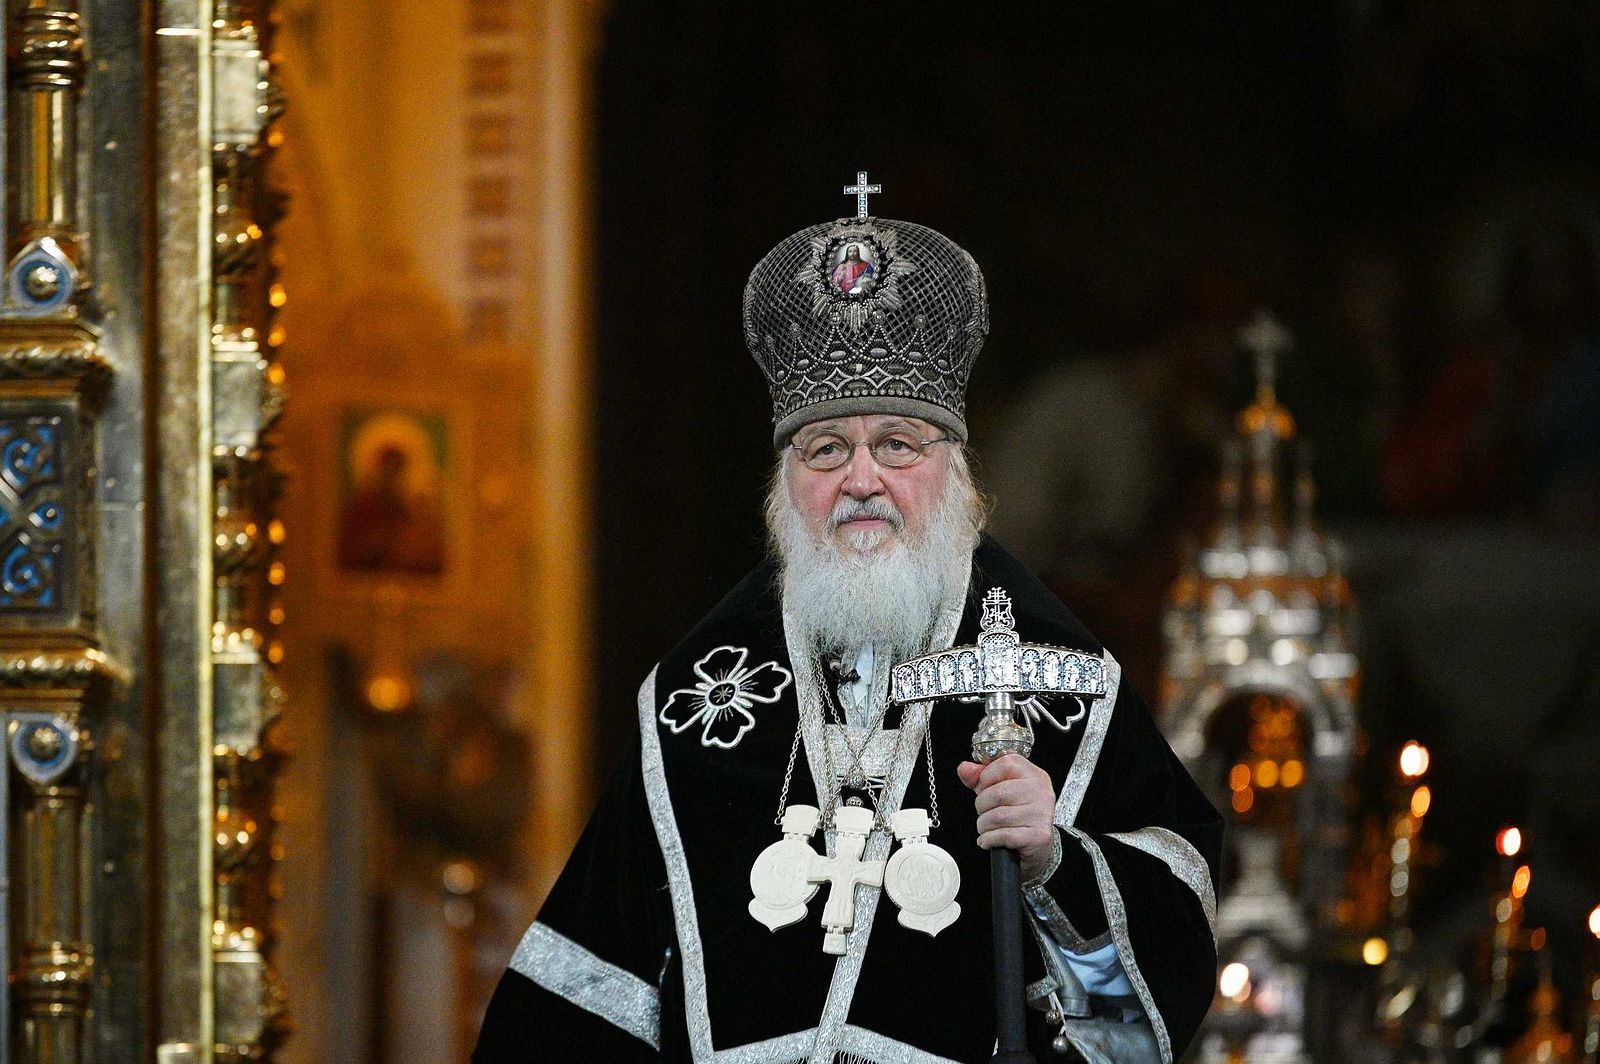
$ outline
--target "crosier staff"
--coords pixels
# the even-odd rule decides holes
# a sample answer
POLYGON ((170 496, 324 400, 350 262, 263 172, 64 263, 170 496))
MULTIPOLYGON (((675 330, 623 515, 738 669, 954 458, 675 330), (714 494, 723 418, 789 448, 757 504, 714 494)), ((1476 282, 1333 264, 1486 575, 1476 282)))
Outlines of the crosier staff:
MULTIPOLYGON (((1106 693, 1104 661, 1093 655, 1057 647, 1022 643, 1016 633, 1009 595, 1001 588, 992 588, 984 598, 980 634, 976 645, 951 648, 895 665, 892 674, 891 700, 900 705, 942 699, 984 700, 985 716, 972 741, 972 758, 983 765, 1009 753, 1028 758, 1033 746, 1032 731, 1014 719, 1017 695, 1051 694, 1078 697, 1103 697, 1106 693)), ((991 849, 991 885, 995 967, 997 1050, 991 1064, 1034 1064, 1026 1043, 1023 961, 1023 924, 1020 861, 1015 849, 991 849)))

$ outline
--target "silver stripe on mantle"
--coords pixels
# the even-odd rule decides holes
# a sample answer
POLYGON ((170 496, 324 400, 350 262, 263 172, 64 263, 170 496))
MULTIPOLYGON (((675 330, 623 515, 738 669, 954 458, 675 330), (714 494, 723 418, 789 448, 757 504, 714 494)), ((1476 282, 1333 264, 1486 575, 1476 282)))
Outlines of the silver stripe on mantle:
POLYGON ((1172 1064, 1173 1058, 1170 1036, 1147 983, 1140 970, 1131 943, 1126 908, 1114 877, 1104 855, 1095 840, 1075 826, 1067 831, 1079 840, 1092 861, 1110 932, 1125 973, 1143 1006, 1159 1047, 1163 1064, 1172 1064))
POLYGON ((626 970, 608 962, 546 925, 535 921, 528 929, 513 954, 508 967, 536 984, 607 1021, 659 1050, 660 995, 658 989, 626 970))
MULTIPOLYGON (((950 1058, 942 1057, 853 1024, 845 1024, 840 1028, 838 1044, 839 1057, 835 1064, 960 1064, 950 1058)), ((716 1064, 804 1064, 811 1059, 811 1049, 819 1030, 812 1029, 718 1052, 715 1057, 716 1064)))
POLYGON ((671 804, 656 722, 655 687, 656 669, 652 668, 642 685, 638 696, 641 742, 641 761, 647 801, 667 872, 678 942, 681 952, 687 1030, 691 1052, 696 1061, 711 1060, 714 1052, 710 1028, 704 953, 686 856, 671 804))
POLYGON ((1153 826, 1126 833, 1112 833, 1108 837, 1139 849, 1160 859, 1169 866, 1175 877, 1186 884, 1199 898, 1215 943, 1216 935, 1217 901, 1208 865, 1195 847, 1181 836, 1166 828, 1153 826))
POLYGON ((1121 673, 1120 665, 1109 652, 1104 651, 1106 693, 1093 703, 1079 748, 1059 794, 1056 807, 1055 822, 1061 828, 1069 828, 1075 823, 1086 791, 1091 781, 1109 725, 1119 692, 1121 673))

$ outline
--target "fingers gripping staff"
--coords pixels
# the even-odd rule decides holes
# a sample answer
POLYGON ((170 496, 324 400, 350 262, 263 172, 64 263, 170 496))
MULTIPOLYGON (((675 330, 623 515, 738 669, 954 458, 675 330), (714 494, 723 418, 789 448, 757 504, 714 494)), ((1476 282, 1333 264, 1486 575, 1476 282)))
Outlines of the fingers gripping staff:
MULTIPOLYGON (((896 665, 892 675, 891 702, 902 704, 949 698, 984 699, 985 716, 972 741, 972 759, 984 765, 1011 754, 1025 759, 1032 752, 1033 730, 1014 719, 1017 695, 1052 694, 1103 698, 1107 689, 1103 661, 1093 656, 1061 648, 1022 643, 1016 632, 1009 594, 993 587, 984 598, 980 634, 976 646, 956 647, 896 665)), ((996 980, 997 1051, 993 1061, 1014 1064, 1033 1061, 1025 1042, 1021 876, 1018 854, 1014 849, 991 849, 992 914, 994 926, 996 980)))

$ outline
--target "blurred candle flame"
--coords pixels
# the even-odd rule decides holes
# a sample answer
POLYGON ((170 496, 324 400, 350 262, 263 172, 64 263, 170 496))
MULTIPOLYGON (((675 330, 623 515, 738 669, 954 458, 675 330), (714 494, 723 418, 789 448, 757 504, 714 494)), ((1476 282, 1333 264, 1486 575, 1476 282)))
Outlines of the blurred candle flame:
POLYGON ((1247 966, 1236 961, 1223 967, 1219 977, 1219 990, 1223 996, 1236 1003, 1243 1003, 1250 995, 1250 972, 1247 966))
POLYGON ((1496 837, 1495 847, 1498 853, 1504 857, 1513 857, 1521 851, 1523 842, 1520 830, 1514 826, 1508 826, 1500 831, 1496 837))
POLYGON ((1526 895, 1531 879, 1531 868, 1527 865, 1520 865, 1514 873, 1511 888, 1511 893, 1513 897, 1520 899, 1526 895))
POLYGON ((1414 817, 1421 818, 1427 813, 1431 805, 1431 790, 1427 785, 1417 787, 1411 798, 1410 810, 1414 817))
POLYGON ((1408 779, 1415 779, 1425 774, 1429 766, 1430 758, 1427 748, 1415 741, 1409 741, 1403 747, 1399 756, 1399 768, 1402 775, 1408 779))

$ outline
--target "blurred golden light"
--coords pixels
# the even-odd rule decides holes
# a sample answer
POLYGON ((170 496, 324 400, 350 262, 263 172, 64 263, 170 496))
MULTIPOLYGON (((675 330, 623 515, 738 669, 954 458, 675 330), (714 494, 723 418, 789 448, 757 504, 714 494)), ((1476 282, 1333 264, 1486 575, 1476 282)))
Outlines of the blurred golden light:
POLYGON ((1533 929, 1530 933, 1529 940, 1530 948, 1536 952, 1543 949, 1547 940, 1547 934, 1545 928, 1541 927, 1533 929))
POLYGON ((1416 788, 1411 799, 1411 812, 1414 817, 1421 818, 1427 813, 1431 805, 1431 789, 1424 785, 1416 788))
POLYGON ((1281 785, 1286 788, 1295 788, 1304 780, 1304 768, 1302 762, 1296 759, 1291 759, 1284 762, 1281 769, 1280 778, 1281 785))
POLYGON ((1409 741, 1403 747, 1399 756, 1399 766, 1401 774, 1410 780, 1420 777, 1427 771, 1430 760, 1429 754, 1426 748, 1416 741, 1409 741))
POLYGON ((1271 788, 1277 784, 1279 777, 1279 769, 1277 763, 1271 760, 1263 760, 1256 765, 1255 775, 1257 783, 1261 788, 1271 788))
POLYGON ((1238 962, 1232 962, 1225 966, 1220 973, 1218 986, 1222 995, 1230 1000, 1241 1003, 1250 995, 1250 972, 1247 966, 1238 962))
POLYGON ((286 579, 286 567, 282 561, 274 561, 270 566, 268 572, 268 582, 273 585, 278 586, 282 585, 286 579))
POLYGON ((269 522, 268 531, 268 537, 271 543, 276 544, 282 544, 286 536, 286 529, 284 523, 279 519, 274 519, 269 522))
POLYGON ((1519 899, 1525 897, 1531 881, 1531 869, 1527 864, 1518 867, 1514 874, 1511 887, 1512 896, 1519 899))
POLYGON ((1521 831, 1513 826, 1508 826, 1500 831, 1497 835, 1495 844, 1496 850, 1500 855, 1508 857, 1514 856, 1520 852, 1523 843, 1521 831))
POLYGON ((1381 966, 1388 958, 1389 948, 1386 940, 1380 937, 1371 937, 1364 942, 1362 948, 1362 959, 1368 966, 1381 966))
POLYGON ((1588 928, 1591 933, 1598 938, 1600 938, 1600 905, 1597 905, 1590 913, 1588 919, 1588 928))
POLYGON ((1254 797, 1252 788, 1248 786, 1234 792, 1232 800, 1232 806, 1236 813, 1246 813, 1253 805, 1254 797))
POLYGON ((268 646, 267 653, 267 658, 270 663, 276 665, 282 662, 285 654, 283 644, 280 642, 275 641, 268 646))
POLYGON ((281 308, 286 304, 287 300, 286 291, 281 283, 273 283, 269 290, 269 301, 271 306, 275 308, 281 308))
POLYGON ((285 342, 287 338, 287 334, 286 330, 282 324, 274 324, 269 333, 268 339, 268 343, 272 348, 281 347, 285 342))
POLYGON ((1230 790, 1238 791, 1250 786, 1250 768, 1246 765, 1241 763, 1233 766, 1230 772, 1229 778, 1230 790))
POLYGON ((269 622, 274 625, 282 625, 286 618, 286 611, 282 605, 275 605, 270 608, 268 616, 269 622))
POLYGON ((366 696, 369 703, 375 710, 386 712, 394 712, 405 708, 411 702, 411 685, 404 676, 379 674, 371 677, 366 684, 366 696))

